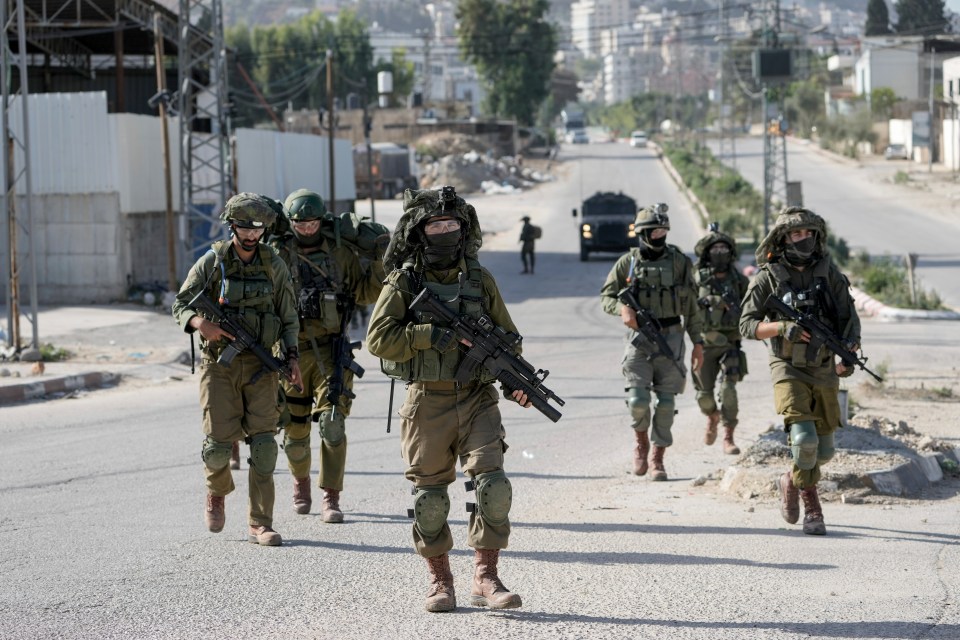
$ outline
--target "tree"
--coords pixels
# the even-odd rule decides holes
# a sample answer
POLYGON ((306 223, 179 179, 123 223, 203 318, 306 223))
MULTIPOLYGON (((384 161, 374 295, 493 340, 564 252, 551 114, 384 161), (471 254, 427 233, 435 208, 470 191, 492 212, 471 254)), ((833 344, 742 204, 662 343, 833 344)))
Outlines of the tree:
POLYGON ((899 18, 896 28, 897 33, 903 35, 929 35, 946 33, 948 29, 948 22, 944 15, 944 0, 898 0, 896 7, 899 18))
POLYGON ((412 93, 415 81, 414 64, 406 59, 406 51, 402 48, 395 48, 392 52, 391 61, 378 60, 375 71, 391 71, 393 78, 393 92, 390 98, 390 107, 403 106, 405 98, 412 93))
POLYGON ((899 100, 893 89, 885 87, 881 87, 871 90, 870 101, 871 111, 875 120, 884 120, 889 119, 892 115, 894 106, 899 100))
POLYGON ((550 80, 554 65, 553 57, 556 51, 556 33, 545 17, 549 7, 549 0, 463 0, 457 5, 456 14, 460 47, 467 61, 475 65, 487 88, 485 107, 491 114, 509 116, 526 125, 533 124, 541 104, 550 92, 550 80))
POLYGON ((868 0, 867 9, 867 17, 865 25, 865 36, 887 35, 891 33, 888 8, 886 4, 886 0, 868 0))

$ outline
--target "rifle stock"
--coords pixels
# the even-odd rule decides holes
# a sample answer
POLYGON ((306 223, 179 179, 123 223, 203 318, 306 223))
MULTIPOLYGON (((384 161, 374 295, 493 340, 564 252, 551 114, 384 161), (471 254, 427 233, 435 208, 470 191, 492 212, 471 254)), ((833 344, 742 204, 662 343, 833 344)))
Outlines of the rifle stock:
POLYGON ((641 336, 651 343, 656 347, 657 352, 651 355, 650 359, 659 356, 667 358, 684 377, 686 373, 677 361, 675 355, 660 330, 660 325, 650 312, 641 306, 629 287, 625 287, 617 295, 619 301, 635 311, 637 315, 638 333, 631 342, 635 348, 645 346, 641 336))

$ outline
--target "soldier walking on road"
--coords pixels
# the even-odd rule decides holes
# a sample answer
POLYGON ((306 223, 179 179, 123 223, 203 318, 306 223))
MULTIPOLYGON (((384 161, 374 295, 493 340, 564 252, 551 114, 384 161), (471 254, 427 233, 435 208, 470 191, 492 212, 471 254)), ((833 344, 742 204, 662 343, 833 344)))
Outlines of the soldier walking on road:
POLYGON ((521 258, 523 265, 523 269, 522 274, 533 274, 535 265, 535 256, 534 249, 535 241, 538 237, 538 228, 530 223, 531 217, 525 216, 520 219, 524 222, 519 239, 522 244, 521 251, 521 258))
MULTIPOLYGON (((284 432, 284 450, 293 479, 293 505, 295 513, 308 514, 312 505, 310 480, 311 458, 311 419, 318 422, 321 437, 318 485, 323 491, 322 518, 327 523, 339 523, 344 520, 339 501, 344 481, 347 446, 345 423, 352 405, 353 372, 346 368, 341 371, 342 379, 331 384, 334 373, 334 348, 336 340, 350 340, 343 332, 355 305, 375 302, 380 292, 385 274, 381 260, 372 261, 365 270, 356 252, 344 245, 337 247, 322 234, 321 223, 329 216, 322 198, 314 192, 302 188, 288 195, 282 209, 292 229, 271 242, 287 265, 292 276, 300 321, 299 341, 300 365, 304 383, 301 392, 285 381, 281 381, 287 407, 281 416, 284 432), (329 389, 336 384, 343 387, 334 405, 329 389)), ((381 244, 385 248, 388 235, 381 244)))
POLYGON ((765 309, 765 302, 771 294, 794 309, 814 316, 833 330, 851 352, 856 352, 860 343, 860 322, 850 293, 848 280, 830 260, 826 243, 826 224, 820 216, 802 207, 790 207, 781 212, 773 228, 757 249, 756 255, 760 270, 749 286, 743 305, 740 330, 743 337, 761 340, 769 339, 771 376, 773 381, 776 411, 784 419, 793 458, 792 470, 783 474, 778 481, 781 516, 790 524, 799 521, 799 498, 804 504, 803 533, 824 536, 826 529, 816 486, 821 476, 820 466, 830 460, 835 453, 834 432, 840 425, 840 409, 838 399, 839 377, 851 376, 855 367, 835 362, 834 353, 823 346, 811 354, 809 333, 796 323, 765 309))
POLYGON ((622 362, 622 368, 626 383, 627 403, 635 432, 634 473, 642 477, 652 465, 651 479, 657 481, 668 480, 664 465, 664 452, 673 442, 671 430, 675 414, 675 396, 685 390, 686 374, 683 364, 684 345, 683 334, 685 329, 693 344, 691 366, 694 373, 698 372, 703 360, 702 319, 698 308, 691 261, 676 246, 665 243, 670 224, 665 203, 658 203, 639 210, 634 227, 641 245, 621 256, 611 270, 601 290, 601 303, 605 312, 618 316, 631 331, 622 362), (627 287, 642 308, 652 316, 653 330, 663 337, 673 356, 673 360, 639 331, 637 311, 620 302, 618 293, 627 287), (652 390, 657 397, 652 417, 650 407, 652 390), (651 440, 653 451, 648 463, 651 440))
MULTIPOLYGON (((407 190, 404 195, 404 211, 387 250, 384 264, 393 269, 372 314, 367 336, 369 352, 381 359, 383 372, 407 384, 406 398, 400 409, 402 454, 407 464, 406 477, 414 484, 413 539, 416 551, 426 559, 432 582, 424 606, 430 612, 450 611, 456 607, 453 578, 448 557, 454 541, 447 520, 450 504, 447 487, 455 481, 457 459, 478 499, 469 519, 467 544, 475 549, 471 604, 498 609, 521 607, 521 596, 509 591, 498 576, 499 551, 507 547, 510 532, 511 484, 503 470, 503 458, 507 448, 493 376, 482 366, 477 367, 469 384, 461 385, 454 378, 463 357, 462 345, 448 327, 409 309, 412 299, 426 288, 456 313, 477 318, 483 313, 507 333, 518 334, 492 276, 476 259, 482 240, 475 209, 455 194, 451 186, 441 190, 407 190)), ((523 392, 504 389, 504 394, 526 407, 531 406, 523 392)))
POLYGON ((259 241, 276 216, 268 200, 255 194, 242 193, 230 198, 220 217, 231 229, 232 239, 218 242, 193 265, 173 304, 173 316, 187 333, 200 332, 202 350, 200 397, 205 437, 202 448, 208 494, 206 499, 205 520, 209 531, 220 532, 225 524, 225 497, 235 489, 229 465, 233 443, 243 437, 250 448, 249 469, 249 541, 268 546, 281 545, 281 535, 272 529, 275 492, 273 476, 278 452, 276 440, 278 412, 277 403, 278 375, 264 370, 262 362, 248 349, 238 354, 228 367, 217 363, 218 357, 234 338, 216 323, 200 315, 189 304, 201 291, 228 312, 239 316, 248 330, 268 352, 279 340, 290 366, 293 382, 300 384, 297 344, 298 321, 289 271, 276 252, 259 241))
POLYGON ((733 438, 738 421, 738 399, 736 385, 747 372, 747 360, 742 350, 739 329, 741 303, 750 280, 736 269, 737 254, 736 242, 729 236, 720 232, 714 222, 708 234, 696 244, 695 251, 698 260, 695 278, 698 288, 698 303, 704 312, 704 359, 702 369, 692 377, 701 411, 708 418, 704 442, 710 446, 716 441, 718 424, 722 422, 724 430, 723 447, 726 454, 735 455, 741 453, 733 438), (715 395, 715 386, 718 376, 720 381, 719 409, 715 395))

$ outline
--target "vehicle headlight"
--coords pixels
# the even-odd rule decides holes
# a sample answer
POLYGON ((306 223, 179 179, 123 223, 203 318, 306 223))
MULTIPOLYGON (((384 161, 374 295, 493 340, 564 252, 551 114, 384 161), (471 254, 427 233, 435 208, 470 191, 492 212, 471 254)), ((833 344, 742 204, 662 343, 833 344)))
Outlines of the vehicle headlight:
POLYGON ((588 224, 584 224, 581 228, 581 233, 584 238, 589 239, 593 237, 591 226, 588 224))
POLYGON ((636 232, 634 227, 634 223, 630 223, 628 226, 627 233, 627 237, 631 238, 635 238, 636 236, 636 232))

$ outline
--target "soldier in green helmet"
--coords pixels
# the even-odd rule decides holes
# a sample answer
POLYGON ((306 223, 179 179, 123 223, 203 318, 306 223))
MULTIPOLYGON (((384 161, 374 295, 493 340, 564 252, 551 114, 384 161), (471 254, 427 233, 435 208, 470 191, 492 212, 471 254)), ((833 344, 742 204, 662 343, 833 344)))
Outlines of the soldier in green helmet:
POLYGON ((734 431, 738 423, 738 398, 736 386, 747 372, 747 361, 742 349, 739 328, 741 303, 750 280, 736 269, 738 253, 735 240, 720 231, 715 222, 694 247, 697 258, 695 281, 698 287, 698 303, 703 311, 705 323, 704 334, 704 361, 701 370, 692 377, 697 393, 697 401, 702 413, 708 417, 704 443, 711 446, 717 438, 718 424, 722 423, 724 429, 723 448, 726 454, 735 455, 741 453, 734 440, 734 431), (718 378, 720 383, 719 395, 715 396, 715 388, 718 378))
MULTIPOLYGON (((425 558, 432 579, 424 607, 431 612, 451 611, 456 607, 453 578, 448 557, 454 541, 447 520, 450 503, 447 487, 455 480, 457 459, 477 495, 476 508, 470 513, 467 544, 475 549, 471 603, 498 609, 521 607, 521 597, 505 587, 498 575, 499 552, 508 546, 512 487, 503 469, 506 442, 493 378, 484 367, 478 367, 469 383, 461 386, 454 378, 464 354, 454 333, 440 322, 409 310, 413 298, 426 288, 457 313, 478 317, 483 313, 507 333, 518 334, 492 275, 476 260, 482 236, 475 209, 456 194, 451 186, 441 190, 406 190, 403 211, 386 253, 385 264, 392 269, 370 318, 367 346, 388 376, 407 384, 406 398, 400 409, 402 454, 407 465, 406 476, 414 485, 413 538, 416 551, 425 558)), ((503 395, 529 408, 525 393, 504 389, 503 395)))
MULTIPOLYGON (((330 396, 335 341, 345 337, 343 330, 355 304, 368 304, 377 300, 385 274, 381 258, 363 267, 356 251, 345 244, 338 245, 323 234, 321 226, 329 216, 323 200, 316 192, 299 189, 289 194, 282 205, 290 228, 269 241, 290 269, 300 322, 299 343, 300 365, 304 383, 302 392, 282 380, 286 409, 280 417, 285 436, 283 447, 293 479, 293 509, 298 514, 309 514, 312 504, 310 476, 311 462, 311 421, 319 423, 320 442, 318 487, 323 491, 321 514, 324 521, 330 523, 344 522, 339 498, 343 489, 347 448, 346 421, 352 406, 354 373, 348 369, 342 370, 342 391, 334 403, 330 396)), ((389 236, 384 235, 381 245, 384 249, 389 236)))
POLYGON ((675 412, 675 397, 684 391, 686 378, 683 362, 685 330, 693 344, 691 367, 695 374, 703 362, 702 318, 697 305, 692 263, 679 248, 666 242, 670 226, 666 203, 658 203, 640 209, 633 226, 640 245, 620 257, 610 271, 601 291, 601 307, 608 313, 619 317, 630 331, 622 363, 622 369, 626 384, 626 403, 631 415, 636 444, 634 448, 634 474, 642 476, 652 467, 651 480, 664 482, 668 478, 664 465, 665 450, 673 443, 672 428, 675 412), (620 302, 618 293, 628 286, 639 305, 655 318, 656 328, 664 338, 675 359, 671 361, 654 343, 638 332, 638 315, 631 307, 620 302), (651 413, 651 392, 656 395, 656 402, 651 413), (633 343, 640 336, 639 347, 633 343))
POLYGON ((834 432, 841 424, 838 398, 839 378, 851 375, 855 368, 835 361, 834 353, 821 345, 812 355, 807 347, 812 336, 798 324, 764 308, 767 298, 772 294, 794 309, 814 316, 833 330, 852 353, 860 346, 860 321, 850 294, 848 280, 831 261, 826 244, 827 231, 825 222, 819 215, 802 207, 789 207, 780 213, 773 228, 759 246, 756 255, 760 270, 751 283, 743 302, 740 332, 746 338, 769 341, 771 375, 774 386, 774 400, 777 413, 783 417, 793 457, 792 469, 778 479, 781 515, 790 525, 799 521, 799 502, 801 497, 804 505, 803 533, 824 536, 826 528, 817 489, 821 474, 820 466, 829 461, 835 453, 834 432))
POLYGON ((225 203, 221 218, 230 228, 232 239, 217 242, 193 265, 172 306, 173 316, 187 333, 199 332, 202 356, 200 386, 204 439, 201 453, 205 469, 207 489, 205 520, 209 531, 220 532, 225 524, 225 496, 234 490, 230 461, 232 444, 242 438, 250 445, 248 541, 267 546, 281 545, 281 535, 272 529, 275 490, 273 477, 278 451, 276 439, 278 379, 277 373, 263 372, 263 364, 249 350, 240 352, 227 367, 216 362, 223 350, 235 337, 190 306, 190 302, 201 292, 228 312, 238 315, 250 332, 268 352, 278 343, 290 365, 293 382, 300 384, 297 344, 298 318, 288 269, 275 251, 260 242, 266 229, 272 225, 276 216, 267 199, 256 194, 239 193, 225 203))

